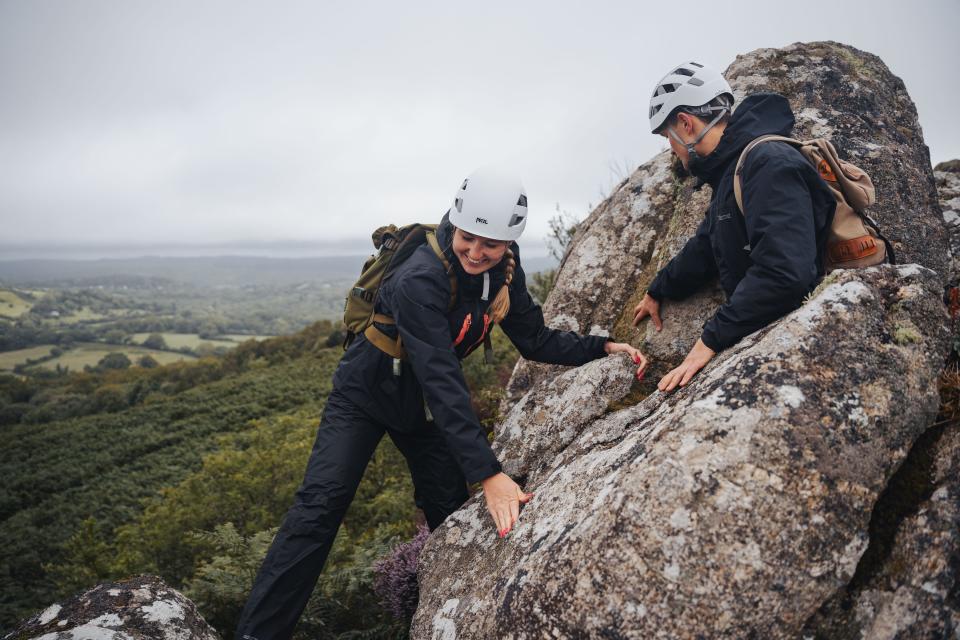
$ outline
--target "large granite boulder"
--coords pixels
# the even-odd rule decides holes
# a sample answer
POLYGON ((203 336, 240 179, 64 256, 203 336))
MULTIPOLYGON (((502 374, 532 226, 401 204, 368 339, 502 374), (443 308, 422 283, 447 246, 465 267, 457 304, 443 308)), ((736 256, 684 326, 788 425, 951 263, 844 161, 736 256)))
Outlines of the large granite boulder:
POLYGON ((219 640, 219 636, 203 619, 192 602, 155 576, 139 576, 122 582, 102 584, 61 604, 54 604, 23 623, 3 640, 219 640))
MULTIPOLYGON (((808 623, 803 636, 819 638, 845 638, 869 640, 948 638, 960 635, 960 476, 960 424, 954 421, 928 431, 917 445, 909 464, 903 465, 880 500, 883 510, 875 510, 871 529, 876 532, 851 583, 830 599, 808 623), (899 522, 884 522, 886 515, 901 512, 905 517, 899 522)), ((957 390, 959 381, 955 375, 951 382, 957 390)))
POLYGON ((954 490, 947 479, 956 476, 957 460, 941 452, 942 487, 923 495, 908 494, 906 511, 888 508, 897 469, 929 468, 929 437, 914 445, 937 416, 937 384, 950 341, 942 288, 951 279, 947 232, 915 109, 902 83, 874 56, 832 42, 757 51, 737 58, 726 73, 739 99, 758 90, 786 94, 798 118, 795 137, 831 137, 842 155, 870 171, 878 187, 878 202, 871 211, 895 246, 902 266, 838 272, 828 277, 801 308, 721 354, 686 388, 664 398, 653 386, 659 375, 682 359, 723 297, 715 283, 685 301, 664 304, 664 332, 631 327, 632 309, 656 273, 683 245, 701 219, 711 191, 680 174, 666 152, 645 163, 588 217, 570 246, 544 313, 553 326, 612 334, 642 347, 656 362, 647 382, 628 385, 631 363, 609 359, 572 371, 520 362, 513 375, 495 445, 506 468, 536 494, 508 539, 498 540, 479 496, 432 534, 420 564, 421 603, 411 628, 415 638, 558 637, 830 637, 838 629, 865 637, 926 636, 953 623, 957 601, 954 490))
POLYGON ((934 170, 943 220, 949 235, 949 282, 953 287, 960 283, 960 160, 954 160, 938 164, 934 170))
MULTIPOLYGON (((818 42, 755 51, 739 57, 724 71, 739 101, 752 92, 775 91, 787 96, 797 117, 795 138, 830 137, 842 156, 869 171, 876 185, 878 201, 869 211, 895 246, 899 263, 918 263, 936 271, 945 283, 949 273, 947 235, 940 212, 933 173, 915 108, 902 81, 891 73, 878 57, 838 43, 818 42)), ((647 321, 637 330, 632 327, 632 310, 659 269, 675 255, 699 223, 710 198, 710 186, 697 187, 695 179, 679 176, 666 151, 637 169, 580 226, 561 265, 556 286, 544 305, 544 315, 551 326, 598 333, 603 330, 643 348, 655 360, 651 379, 675 366, 698 338, 701 327, 724 298, 715 283, 683 302, 668 302, 663 306, 664 330, 658 334, 647 321)), ((520 361, 510 382, 503 413, 539 381, 558 375, 562 369, 520 361)))
MULTIPOLYGON (((586 423, 562 450, 545 456, 537 446, 515 463, 532 476, 526 487, 537 494, 508 538, 498 539, 480 496, 447 520, 430 538, 420 562, 421 601, 412 628, 414 638, 465 638, 620 637, 653 638, 736 637, 795 638, 823 604, 851 581, 868 543, 871 512, 888 481, 936 415, 939 399, 935 382, 949 346, 939 274, 918 265, 838 272, 800 309, 720 355, 687 388, 666 397, 657 392, 633 407, 616 408, 586 423)), ((556 401, 554 382, 544 380, 513 409, 528 417, 527 428, 535 431, 571 408, 556 401)), ((631 363, 620 361, 623 376, 630 376, 631 363)))
POLYGON ((599 359, 542 382, 537 388, 540 393, 529 393, 522 398, 498 428, 493 448, 506 473, 521 483, 535 483, 546 463, 565 450, 584 428, 598 419, 629 394, 633 377, 627 369, 631 360, 622 354, 616 357, 599 359), (531 422, 538 424, 536 429, 528 429, 531 422))

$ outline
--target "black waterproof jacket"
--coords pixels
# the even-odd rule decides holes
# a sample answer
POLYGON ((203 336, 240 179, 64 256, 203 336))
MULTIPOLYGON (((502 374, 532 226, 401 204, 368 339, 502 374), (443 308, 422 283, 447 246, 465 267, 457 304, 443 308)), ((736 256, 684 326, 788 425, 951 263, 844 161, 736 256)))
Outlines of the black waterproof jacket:
MULTIPOLYGON (((483 343, 484 334, 492 328, 484 317, 490 302, 506 280, 503 263, 490 270, 488 301, 483 301, 484 277, 466 274, 450 249, 453 229, 445 215, 436 235, 458 277, 457 302, 449 312, 451 298, 450 281, 441 262, 426 243, 417 249, 382 285, 374 310, 393 317, 397 326, 378 325, 386 334, 395 336, 398 329, 407 355, 398 377, 393 373, 393 359, 360 335, 347 349, 334 376, 334 386, 374 419, 397 430, 424 428, 425 400, 436 423, 425 428, 440 428, 467 481, 473 483, 502 471, 473 409, 459 361, 483 343)), ((608 338, 546 328, 542 312, 528 293, 516 243, 512 245, 516 266, 510 290, 511 309, 500 326, 525 359, 563 365, 580 365, 605 355, 604 346, 608 338)))
POLYGON ((822 275, 827 232, 837 205, 828 187, 798 151, 786 143, 768 142, 753 148, 745 162, 742 177, 744 213, 738 210, 733 189, 733 176, 740 153, 751 140, 764 134, 790 135, 795 121, 787 99, 777 94, 758 94, 747 97, 733 114, 714 152, 690 166, 691 173, 712 186, 712 199, 703 221, 681 251, 657 275, 647 291, 656 300, 685 298, 716 275, 728 299, 704 326, 701 338, 708 347, 718 352, 798 307, 822 275))

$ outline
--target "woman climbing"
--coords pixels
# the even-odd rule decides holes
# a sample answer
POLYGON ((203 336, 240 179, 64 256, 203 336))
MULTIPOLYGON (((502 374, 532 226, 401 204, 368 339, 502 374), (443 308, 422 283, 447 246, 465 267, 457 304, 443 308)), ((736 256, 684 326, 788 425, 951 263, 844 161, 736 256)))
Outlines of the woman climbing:
POLYGON ((387 433, 407 460, 415 489, 415 499, 432 531, 468 499, 467 484, 481 482, 486 505, 501 538, 508 534, 518 519, 520 505, 532 498, 503 471, 474 412, 459 361, 484 342, 493 324, 498 324, 525 359, 574 367, 608 354, 627 353, 638 366, 636 376, 641 377, 648 363, 640 351, 627 344, 546 327, 541 310, 528 293, 516 243, 527 222, 527 197, 519 180, 495 171, 481 169, 462 183, 452 206, 428 242, 419 246, 382 282, 375 303, 374 325, 350 344, 337 369, 303 481, 263 563, 241 617, 236 638, 262 640, 290 637, 315 585, 339 527, 369 461, 383 434, 387 433))

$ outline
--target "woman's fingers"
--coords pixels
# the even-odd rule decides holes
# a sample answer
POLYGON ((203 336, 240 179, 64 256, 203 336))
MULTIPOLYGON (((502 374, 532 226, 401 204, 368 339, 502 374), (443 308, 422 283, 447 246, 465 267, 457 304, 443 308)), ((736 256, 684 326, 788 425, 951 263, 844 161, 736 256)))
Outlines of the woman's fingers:
POLYGON ((511 516, 509 506, 503 505, 500 510, 500 517, 504 527, 502 529, 504 537, 510 531, 512 527, 511 516))
POLYGON ((501 523, 497 512, 492 506, 488 506, 488 512, 490 513, 491 517, 494 521, 498 534, 503 531, 503 527, 501 523))
POLYGON ((503 537, 512 530, 519 518, 520 510, 520 504, 529 502, 533 495, 524 493, 518 485, 510 481, 510 488, 503 487, 495 491, 492 485, 487 496, 487 508, 497 528, 498 536, 503 537))

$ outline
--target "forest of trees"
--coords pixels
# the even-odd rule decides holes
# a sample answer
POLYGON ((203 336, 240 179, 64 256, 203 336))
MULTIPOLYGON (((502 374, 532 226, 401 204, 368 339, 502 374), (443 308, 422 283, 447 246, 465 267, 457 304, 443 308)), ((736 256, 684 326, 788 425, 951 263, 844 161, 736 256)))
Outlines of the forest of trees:
MULTIPOLYGON (((338 331, 330 322, 319 322, 294 335, 241 345, 223 356, 152 368, 130 367, 107 368, 46 379, 0 376, 0 471, 7 480, 0 493, 0 574, 9 576, 0 588, 0 628, 6 630, 35 610, 101 582, 143 572, 157 574, 187 594, 225 638, 229 638, 257 568, 299 482, 340 353, 338 331)), ((369 637, 403 637, 407 625, 384 609, 373 589, 375 561, 415 534, 418 520, 405 461, 386 438, 372 461, 335 544, 328 565, 298 631, 299 638, 337 638, 363 632, 369 637)), ((504 385, 519 354, 497 330, 493 366, 474 355, 463 364, 477 410, 485 424, 492 427, 504 385)))

